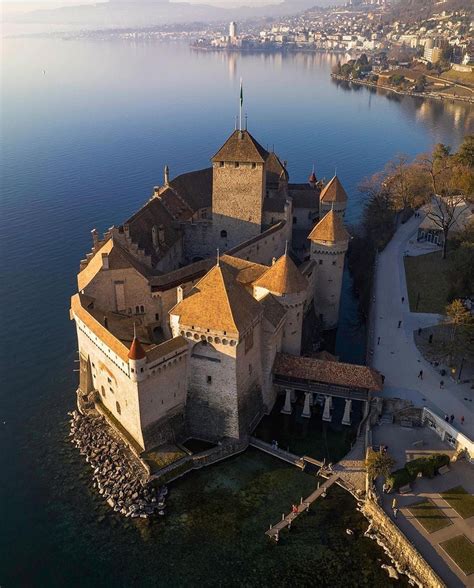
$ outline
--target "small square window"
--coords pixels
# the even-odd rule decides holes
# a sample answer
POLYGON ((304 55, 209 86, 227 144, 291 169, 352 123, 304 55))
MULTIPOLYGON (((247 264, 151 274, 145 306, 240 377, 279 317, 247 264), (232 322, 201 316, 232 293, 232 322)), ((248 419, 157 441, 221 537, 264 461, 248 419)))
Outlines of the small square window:
POLYGON ((212 377, 208 375, 207 378, 207 382, 208 384, 212 383, 212 377))
POLYGON ((320 259, 319 261, 319 265, 322 265, 323 264, 323 260, 320 259))
POLYGON ((337 262, 335 260, 334 262, 333 260, 332 265, 335 266, 337 262))

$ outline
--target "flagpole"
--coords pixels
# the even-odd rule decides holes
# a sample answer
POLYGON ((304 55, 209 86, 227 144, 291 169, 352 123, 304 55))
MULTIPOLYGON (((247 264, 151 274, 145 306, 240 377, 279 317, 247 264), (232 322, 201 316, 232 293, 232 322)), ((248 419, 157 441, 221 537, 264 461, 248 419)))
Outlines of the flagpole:
POLYGON ((240 78, 240 86, 239 105, 239 131, 242 131, 242 109, 243 97, 242 82, 242 78, 240 78))

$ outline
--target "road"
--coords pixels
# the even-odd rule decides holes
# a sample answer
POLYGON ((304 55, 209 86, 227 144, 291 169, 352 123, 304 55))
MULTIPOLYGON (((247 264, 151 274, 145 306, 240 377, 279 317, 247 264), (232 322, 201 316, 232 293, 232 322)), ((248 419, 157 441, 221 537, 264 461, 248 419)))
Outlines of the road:
POLYGON ((403 257, 405 251, 416 249, 416 234, 418 226, 423 219, 413 217, 405 224, 400 226, 390 243, 378 258, 375 280, 373 318, 373 353, 372 366, 379 370, 385 377, 384 395, 412 400, 417 405, 434 409, 436 412, 456 416, 453 426, 472 439, 474 438, 474 401, 469 401, 474 395, 469 384, 457 384, 448 376, 442 377, 437 369, 424 359, 415 344, 413 333, 420 327, 424 328, 436 324, 442 318, 437 314, 416 313, 410 312, 406 284, 403 257), (422 368, 423 381, 417 377, 422 368), (444 389, 440 388, 440 380, 444 380, 444 389), (459 422, 464 415, 464 426, 459 422), (397 325, 401 319, 400 329, 397 325), (380 336, 380 344, 376 343, 380 336))

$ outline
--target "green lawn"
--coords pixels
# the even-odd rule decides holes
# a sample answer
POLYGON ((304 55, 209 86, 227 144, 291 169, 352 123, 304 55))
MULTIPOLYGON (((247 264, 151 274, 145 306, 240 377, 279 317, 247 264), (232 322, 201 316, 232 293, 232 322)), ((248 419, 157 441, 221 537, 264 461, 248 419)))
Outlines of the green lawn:
POLYGON ((452 524, 451 520, 430 500, 427 499, 408 507, 408 509, 425 529, 428 533, 432 533, 452 524))
POLYGON ((464 519, 474 516, 474 496, 469 493, 461 486, 457 486, 445 492, 441 493, 442 498, 447 501, 452 508, 464 519))
POLYGON ((439 544, 461 569, 467 576, 474 572, 474 544, 464 535, 459 535, 443 542, 439 544))
POLYGON ((444 314, 447 303, 450 284, 447 275, 447 271, 450 266, 450 262, 449 253, 446 260, 441 259, 441 252, 428 253, 429 254, 404 258, 408 293, 411 312, 416 312, 437 313, 444 314))

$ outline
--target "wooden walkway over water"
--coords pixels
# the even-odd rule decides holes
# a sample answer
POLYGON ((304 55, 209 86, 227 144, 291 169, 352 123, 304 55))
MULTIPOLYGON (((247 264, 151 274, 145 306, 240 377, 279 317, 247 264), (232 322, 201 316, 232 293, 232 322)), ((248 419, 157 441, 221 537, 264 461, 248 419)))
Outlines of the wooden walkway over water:
POLYGON ((287 515, 282 515, 282 520, 276 524, 270 527, 269 531, 266 531, 266 535, 277 542, 279 541, 279 535, 282 530, 286 528, 290 529, 293 521, 301 514, 309 510, 310 505, 316 501, 321 496, 326 493, 328 488, 338 481, 339 477, 339 474, 333 474, 323 484, 304 500, 302 500, 298 506, 297 512, 292 512, 287 515))

